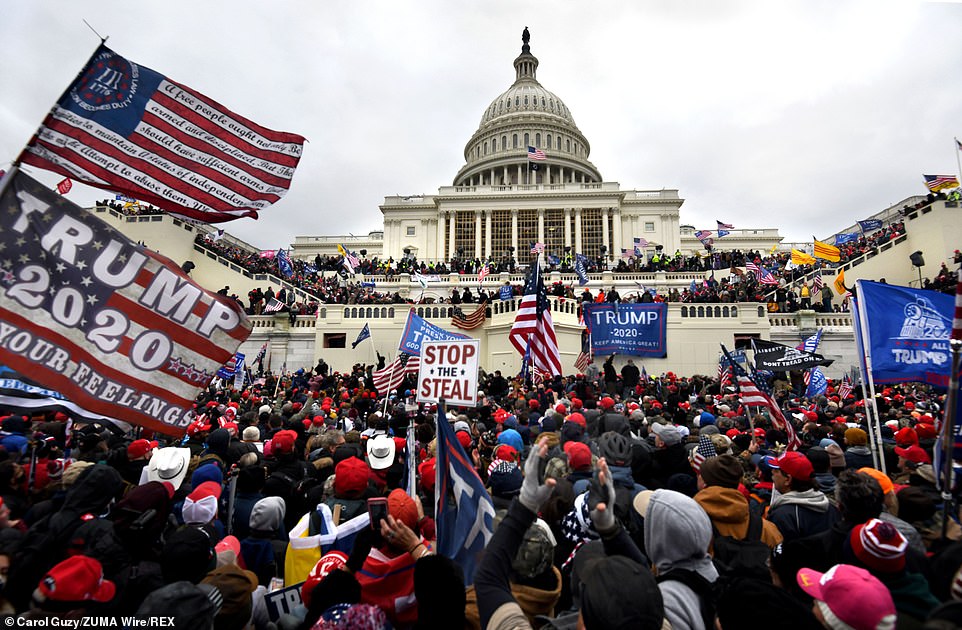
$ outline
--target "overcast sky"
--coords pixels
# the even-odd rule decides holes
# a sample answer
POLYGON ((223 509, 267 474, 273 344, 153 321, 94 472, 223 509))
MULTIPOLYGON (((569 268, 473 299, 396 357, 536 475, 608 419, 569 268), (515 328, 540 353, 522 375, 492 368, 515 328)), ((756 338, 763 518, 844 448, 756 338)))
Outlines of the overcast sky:
MULTIPOLYGON (((830 234, 909 196, 925 193, 921 173, 958 173, 953 137, 962 135, 962 5, 951 3, 817 1, 637 0, 583 2, 324 1, 31 1, 7 2, 0 23, 0 168, 7 168, 99 42, 82 20, 87 20, 117 53, 197 90, 264 126, 301 134, 309 140, 289 194, 255 221, 246 218, 224 225, 228 231, 263 249, 289 245, 296 235, 361 234, 382 227, 379 205, 387 195, 430 194, 449 184, 464 162, 463 150, 489 103, 512 83, 522 27, 529 26, 541 84, 564 100, 591 145, 591 159, 605 178, 631 190, 677 188, 683 199, 681 222, 714 229, 716 218, 742 228, 779 228, 789 242, 830 234)), ((84 206, 104 196, 104 192, 77 184, 67 197, 84 206)), ((61 178, 30 167, 28 172, 52 185, 61 178)))

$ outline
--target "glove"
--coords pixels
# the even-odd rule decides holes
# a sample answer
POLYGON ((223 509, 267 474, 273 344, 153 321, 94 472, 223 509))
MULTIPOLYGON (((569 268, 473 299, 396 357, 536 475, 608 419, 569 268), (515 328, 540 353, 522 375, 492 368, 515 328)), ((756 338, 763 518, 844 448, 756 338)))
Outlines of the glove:
POLYGON ((618 532, 620 525, 615 516, 614 509, 615 491, 611 474, 604 459, 598 459, 598 481, 592 481, 592 490, 589 494, 590 517, 595 529, 602 537, 608 538, 618 532), (605 509, 599 511, 598 506, 602 501, 605 505, 605 509))
POLYGON ((531 449, 524 465, 524 477, 520 492, 519 502, 533 513, 538 514, 542 506, 549 498, 553 490, 553 486, 541 482, 539 472, 542 461, 546 456, 547 446, 545 441, 541 440, 531 449))

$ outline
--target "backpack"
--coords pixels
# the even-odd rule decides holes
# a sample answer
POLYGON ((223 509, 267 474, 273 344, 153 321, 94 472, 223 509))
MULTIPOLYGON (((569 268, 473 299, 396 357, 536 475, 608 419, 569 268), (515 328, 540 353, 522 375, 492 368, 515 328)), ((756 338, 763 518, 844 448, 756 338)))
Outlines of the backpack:
POLYGON ((720 575, 725 578, 740 577, 754 577, 767 581, 771 580, 769 569, 770 549, 761 539, 763 524, 762 518, 756 513, 749 510, 749 525, 746 537, 742 539, 721 535, 713 523, 713 561, 720 575))
POLYGON ((675 581, 682 583, 693 591, 698 597, 700 611, 704 626, 706 630, 713 630, 715 626, 716 609, 715 600, 717 595, 714 585, 696 572, 686 569, 675 568, 666 573, 656 576, 656 582, 675 581))

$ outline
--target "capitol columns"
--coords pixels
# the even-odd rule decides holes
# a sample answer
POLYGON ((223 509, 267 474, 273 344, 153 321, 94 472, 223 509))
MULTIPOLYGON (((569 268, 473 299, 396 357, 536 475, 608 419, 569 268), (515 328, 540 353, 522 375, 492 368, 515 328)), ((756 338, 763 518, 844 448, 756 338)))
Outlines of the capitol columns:
POLYGON ((575 213, 575 251, 578 253, 584 253, 582 247, 582 208, 577 207, 574 209, 575 213))
POLYGON ((485 220, 485 229, 484 258, 489 259, 492 254, 492 210, 489 208, 484 210, 485 220))
POLYGON ((482 255, 482 210, 474 210, 475 220, 475 234, 474 232, 475 239, 474 256, 479 259, 482 255))
POLYGON ((511 244, 513 248, 512 256, 517 260, 518 256, 518 208, 511 208, 511 244))
POLYGON ((612 209, 613 211, 612 225, 614 234, 613 235, 614 240, 612 253, 613 257, 617 258, 621 256, 621 249, 625 247, 622 232, 622 223, 621 210, 620 206, 617 206, 612 209))
POLYGON ((571 233, 571 208, 566 207, 563 209, 564 215, 564 246, 569 248, 572 246, 571 233))
POLYGON ((607 249, 606 260, 610 260, 612 253, 611 243, 609 237, 609 231, 608 214, 609 208, 603 207, 601 208, 602 230, 602 245, 607 249))
POLYGON ((445 211, 439 210, 437 218, 437 236, 436 245, 434 253, 434 258, 438 260, 443 260, 445 257, 445 211))
POLYGON ((449 250, 448 259, 450 260, 455 258, 456 254, 456 231, 457 215, 456 211, 449 211, 449 229, 448 252, 449 250))

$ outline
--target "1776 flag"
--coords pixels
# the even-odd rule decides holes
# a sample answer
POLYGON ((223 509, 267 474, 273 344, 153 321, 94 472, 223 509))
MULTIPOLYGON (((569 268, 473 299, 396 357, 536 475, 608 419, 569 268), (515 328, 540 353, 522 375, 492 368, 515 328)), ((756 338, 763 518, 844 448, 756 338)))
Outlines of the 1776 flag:
POLYGON ((60 392, 81 408, 169 434, 180 434, 189 423, 194 398, 251 332, 251 323, 234 300, 204 290, 183 273, 178 264, 133 242, 104 222, 20 172, 15 173, 0 199, 0 286, 6 296, 0 302, 0 361, 42 385, 60 392))
POLYGON ((540 256, 539 260, 533 263, 524 290, 524 295, 519 305, 517 315, 509 334, 509 339, 518 352, 523 355, 530 339, 531 352, 533 367, 551 376, 562 374, 561 362, 552 318, 544 284, 540 270, 540 256))
POLYGON ((234 113, 209 98, 150 69, 127 60, 102 44, 53 108, 20 157, 21 162, 55 172, 87 184, 131 196, 178 215, 210 223, 248 216, 256 218, 258 212, 279 200, 288 191, 305 142, 300 135, 270 130, 234 113))

